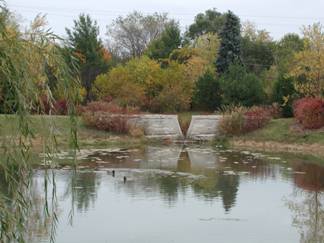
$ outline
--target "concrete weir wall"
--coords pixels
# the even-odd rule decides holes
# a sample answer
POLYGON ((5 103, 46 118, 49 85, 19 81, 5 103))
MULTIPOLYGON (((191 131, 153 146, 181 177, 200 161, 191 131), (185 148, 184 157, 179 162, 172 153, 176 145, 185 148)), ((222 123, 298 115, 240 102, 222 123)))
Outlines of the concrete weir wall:
POLYGON ((219 133, 218 130, 219 122, 222 116, 218 115, 198 115, 196 116, 192 116, 192 118, 187 134, 187 138, 193 140, 211 140, 216 137, 219 133))
POLYGON ((179 124, 178 120, 177 115, 136 115, 130 117, 130 121, 129 121, 131 124, 140 126, 144 128, 144 132, 147 137, 154 138, 166 138, 179 139, 183 139, 184 137, 179 124))
MULTIPOLYGON (((177 115, 134 115, 129 118, 130 124, 139 126, 144 128, 144 132, 147 137, 156 138, 184 139, 185 137, 182 132, 179 124, 177 115)), ((192 116, 192 118, 189 129, 187 133, 186 138, 192 140, 211 140, 218 135, 218 126, 221 116, 217 115, 201 115, 197 116, 192 116)))

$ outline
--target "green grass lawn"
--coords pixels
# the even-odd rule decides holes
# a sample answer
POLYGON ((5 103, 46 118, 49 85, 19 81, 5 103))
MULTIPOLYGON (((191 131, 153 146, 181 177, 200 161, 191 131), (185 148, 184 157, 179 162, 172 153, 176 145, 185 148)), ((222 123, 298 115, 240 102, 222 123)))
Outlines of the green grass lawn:
MULTIPOLYGON (((96 147, 119 146, 128 147, 139 146, 146 142, 144 138, 133 138, 126 135, 114 134, 105 131, 101 131, 87 127, 83 123, 81 118, 78 118, 78 142, 81 147, 96 147)), ((65 147, 69 145, 70 137, 70 126, 71 128, 70 120, 68 116, 42 116, 34 115, 30 117, 30 122, 31 126, 30 129, 33 133, 36 141, 49 136, 50 132, 50 127, 52 127, 59 147, 65 147)), ((12 115, 0 115, 0 139, 4 136, 13 135, 17 134, 17 126, 18 122, 16 117, 12 115)))
MULTIPOLYGON (((247 142, 251 141, 260 142, 275 142, 285 144, 300 144, 297 146, 306 147, 302 144, 315 144, 321 152, 324 144, 324 130, 306 131, 297 131, 294 128, 294 119, 273 119, 268 125, 263 128, 241 136, 232 138, 229 140, 238 141, 242 140, 247 142)), ((107 148, 111 147, 128 148, 137 148, 142 147, 148 144, 161 144, 161 141, 142 138, 134 138, 126 135, 114 134, 107 132, 89 128, 84 125, 81 118, 78 118, 78 141, 80 148, 107 148)), ((43 140, 50 134, 49 125, 53 124, 54 131, 59 149, 67 149, 69 144, 70 124, 69 117, 65 116, 39 116, 35 115, 30 117, 31 129, 35 135, 33 141, 35 152, 41 152, 43 148, 43 140)), ((15 136, 17 133, 17 117, 10 115, 0 115, 0 142, 5 140, 7 136, 15 136)), ((192 116, 198 113, 180 113, 179 120, 182 126, 189 126, 192 116)), ((254 149, 253 143, 251 149, 254 149)))
MULTIPOLYGON (((250 133, 237 137, 238 139, 251 140, 259 142, 270 141, 293 144, 313 144, 315 143, 324 145, 324 130, 304 131, 300 132, 293 129, 294 121, 293 119, 274 119, 265 127, 250 133)), ((126 135, 114 134, 89 128, 84 125, 81 118, 78 118, 78 136, 80 145, 85 146, 106 146, 114 144, 129 145, 143 143, 143 139, 136 138, 132 138, 126 135)), ((53 124, 55 134, 57 138, 59 145, 67 145, 69 141, 70 124, 69 117, 65 116, 39 116, 35 115, 30 117, 31 129, 35 135, 35 138, 48 136, 49 132, 49 125, 53 124)), ((0 138, 3 136, 14 135, 17 131, 17 117, 10 115, 0 115, 0 138)), ((195 115, 199 113, 180 113, 178 116, 182 129, 188 129, 192 115, 195 115)))
POLYGON ((324 130, 302 131, 295 131, 297 130, 292 128, 295 123, 293 119, 273 119, 268 125, 263 128, 239 137, 239 138, 248 140, 261 141, 259 142, 267 141, 271 141, 284 143, 313 144, 315 143, 324 145, 324 130))

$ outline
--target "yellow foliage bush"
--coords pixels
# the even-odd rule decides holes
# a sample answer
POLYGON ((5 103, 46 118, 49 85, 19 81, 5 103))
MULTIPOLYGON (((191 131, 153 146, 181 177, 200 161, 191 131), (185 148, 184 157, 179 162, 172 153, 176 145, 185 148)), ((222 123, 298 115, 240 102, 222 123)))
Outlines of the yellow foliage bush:
POLYGON ((189 108, 193 91, 194 83, 188 76, 186 66, 172 61, 169 63, 167 68, 161 68, 159 63, 144 56, 143 57, 130 60, 125 66, 120 65, 112 69, 109 73, 97 76, 93 88, 93 93, 95 93, 98 99, 110 98, 122 106, 138 106, 145 110, 156 112, 173 112, 185 110, 189 108))

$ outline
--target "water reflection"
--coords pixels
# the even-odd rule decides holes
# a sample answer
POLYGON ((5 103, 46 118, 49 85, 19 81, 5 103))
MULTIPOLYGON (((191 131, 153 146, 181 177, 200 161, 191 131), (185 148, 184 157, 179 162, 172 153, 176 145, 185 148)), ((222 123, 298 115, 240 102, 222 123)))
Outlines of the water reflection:
POLYGON ((97 198, 97 191, 100 184, 100 178, 98 174, 91 172, 87 172, 79 173, 73 170, 67 179, 68 181, 65 193, 66 197, 72 196, 71 197, 78 211, 84 212, 88 211, 89 207, 94 206, 97 198))
MULTIPOLYGON (((286 164, 270 163, 264 159, 261 154, 253 154, 246 151, 242 152, 215 150, 211 148, 189 147, 173 146, 175 147, 148 147, 144 150, 122 151, 109 153, 105 152, 98 152, 89 155, 84 158, 85 163, 79 168, 83 169, 96 168, 101 170, 110 169, 120 170, 123 175, 132 177, 137 176, 133 169, 139 169, 135 172, 145 172, 125 185, 120 186, 120 190, 127 190, 132 195, 136 195, 144 193, 149 197, 148 193, 152 193, 152 190, 147 191, 148 184, 152 188, 154 193, 159 192, 163 198, 170 205, 176 203, 179 193, 184 192, 189 186, 197 197, 204 198, 205 200, 222 199, 224 210, 228 213, 235 204, 236 198, 240 181, 240 177, 251 180, 265 180, 270 179, 275 180, 277 176, 286 177, 280 170, 286 171, 286 164), (121 169, 128 169, 126 172, 121 169)), ((84 188, 84 185, 79 185, 80 188, 84 188)), ((82 190, 86 193, 87 189, 82 190)))
POLYGON ((295 190, 287 201, 287 205, 293 213, 293 225, 297 227, 301 235, 300 242, 303 243, 307 243, 324 242, 324 177, 324 168, 318 166, 306 164, 302 162, 295 162, 294 169, 301 172, 294 175, 294 182, 296 186, 295 190))
MULTIPOLYGON (((185 242, 197 242, 198 234, 203 242, 213 242, 217 240, 229 242, 324 242, 324 167, 297 159, 283 159, 245 151, 235 151, 196 146, 186 147, 179 146, 167 147, 157 147, 149 146, 144 149, 124 150, 93 150, 81 151, 80 159, 84 162, 73 172, 67 166, 55 171, 55 183, 51 180, 49 191, 56 187, 57 201, 53 195, 44 195, 44 170, 37 169, 32 179, 31 196, 32 201, 28 216, 26 242, 48 242, 49 235, 53 234, 53 224, 58 217, 57 242, 88 242, 83 233, 85 229, 80 226, 85 218, 84 226, 88 228, 90 235, 92 231, 97 231, 94 242, 106 242, 108 232, 99 230, 102 223, 111 229, 109 236, 113 242, 136 242, 145 240, 151 242, 151 238, 142 238, 149 232, 162 228, 168 229, 174 221, 192 228, 186 234, 192 236, 185 242), (267 233, 267 218, 272 219, 271 228, 273 229, 271 238, 264 238, 267 233), (45 201, 50 201, 48 207, 56 213, 49 218, 44 211, 45 201), (242 238, 242 233, 254 228, 249 239, 242 238), (123 234, 123 230, 138 237, 136 241, 123 234), (290 220, 282 226, 278 223, 282 218, 290 220), (219 236, 224 232, 242 232, 236 234, 219 236), (131 223, 138 225, 137 231, 132 231, 131 223), (159 222, 156 228, 148 222, 153 221, 159 222), (216 230, 220 230, 217 235, 210 234, 216 230), (74 226, 69 226, 73 216, 74 226), (112 176, 111 170, 115 170, 115 177, 112 176), (188 218, 191 214, 197 221, 188 218), (122 181, 125 176, 128 182, 122 181), (245 222, 239 225, 234 222, 245 222), (170 216, 164 219, 165 214, 170 216)), ((9 197, 5 180, 0 176, 0 193, 9 197)), ((166 234, 152 241, 165 242, 171 241, 166 234)), ((176 242, 183 242, 183 237, 170 233, 176 242)), ((58 158, 63 159, 69 155, 64 154, 58 158)))

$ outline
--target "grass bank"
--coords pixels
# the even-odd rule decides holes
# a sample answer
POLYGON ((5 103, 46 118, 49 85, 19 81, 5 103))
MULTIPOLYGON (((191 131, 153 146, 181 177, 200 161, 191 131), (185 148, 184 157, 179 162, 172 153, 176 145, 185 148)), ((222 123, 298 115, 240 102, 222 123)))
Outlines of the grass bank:
POLYGON ((282 152, 291 152, 311 154, 315 154, 324 157, 324 129, 314 130, 303 130, 296 126, 294 119, 274 119, 265 127, 250 133, 240 136, 234 137, 229 140, 230 144, 236 147, 257 149, 258 150, 264 150, 282 152))
MULTIPOLYGON (((287 152, 317 155, 324 158, 324 129, 319 130, 305 131, 300 129, 296 129, 295 123, 293 119, 273 119, 266 127, 244 135, 217 141, 223 143, 228 143, 233 147, 252 150, 259 150, 273 152, 287 152)), ((85 125, 79 117, 78 119, 78 141, 81 148, 103 148, 112 147, 135 148, 143 147, 148 144, 161 144, 163 141, 148 139, 144 137, 136 138, 125 135, 115 134, 90 128, 85 125)), ((69 143, 70 122, 68 116, 39 116, 35 115, 30 117, 31 129, 34 134, 33 142, 36 148, 41 152, 43 139, 50 135, 49 127, 51 123, 53 125, 58 147, 64 149, 68 147, 69 143)), ((17 132, 17 120, 14 116, 8 115, 0 115, 0 141, 4 136, 13 135, 17 132)), ((179 115, 179 119, 188 128, 193 113, 183 113, 179 115)))
MULTIPOLYGON (((81 118, 78 118, 78 142, 81 148, 89 148, 94 147, 98 148, 107 147, 117 147, 121 146, 127 148, 143 146, 149 141, 146 138, 135 138, 125 135, 115 134, 90 128, 83 123, 81 118)), ((71 126, 69 117, 65 116, 42 116, 34 115, 30 117, 30 129, 34 135, 33 144, 36 149, 41 149, 42 141, 50 135, 50 127, 52 127, 59 148, 67 148, 70 140, 70 128, 71 126)), ((4 137, 4 136, 15 135, 17 130, 17 118, 12 115, 0 115, 0 139, 4 137)), ((151 143, 158 142, 156 141, 150 141, 151 143)))

